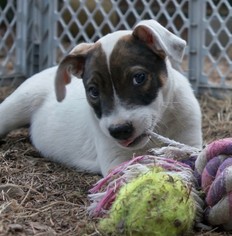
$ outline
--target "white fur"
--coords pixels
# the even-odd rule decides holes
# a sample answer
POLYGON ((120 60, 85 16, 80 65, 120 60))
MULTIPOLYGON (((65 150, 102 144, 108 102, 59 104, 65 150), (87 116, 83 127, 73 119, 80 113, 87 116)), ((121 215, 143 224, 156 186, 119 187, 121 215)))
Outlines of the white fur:
MULTIPOLYGON (((45 157, 63 163, 81 170, 85 170, 91 172, 97 172, 106 175, 109 170, 120 163, 129 159, 134 155, 138 155, 144 153, 150 148, 152 143, 146 144, 148 140, 138 146, 136 150, 120 146, 118 142, 110 136, 107 129, 109 125, 120 120, 132 120, 136 130, 135 136, 143 133, 148 129, 152 129, 162 135, 183 143, 197 147, 201 147, 202 142, 201 135, 201 112, 197 101, 194 96, 188 81, 185 77, 171 67, 170 63, 167 58, 168 79, 165 84, 160 90, 158 96, 154 102, 148 106, 130 109, 126 109, 119 103, 114 111, 110 116, 97 119, 93 110, 89 105, 86 99, 84 87, 81 80, 71 77, 71 83, 66 86, 67 91, 65 99, 61 103, 57 102, 54 87, 54 79, 56 75, 57 67, 53 67, 43 71, 33 76, 26 81, 10 96, 0 105, 0 137, 6 134, 10 131, 23 125, 30 123, 31 127, 30 131, 32 141, 35 146, 45 157)), ((112 50, 112 45, 108 49, 104 46, 107 56, 112 50)), ((107 46, 107 37, 99 41, 107 46)), ((109 38, 114 38, 113 33, 109 38)))

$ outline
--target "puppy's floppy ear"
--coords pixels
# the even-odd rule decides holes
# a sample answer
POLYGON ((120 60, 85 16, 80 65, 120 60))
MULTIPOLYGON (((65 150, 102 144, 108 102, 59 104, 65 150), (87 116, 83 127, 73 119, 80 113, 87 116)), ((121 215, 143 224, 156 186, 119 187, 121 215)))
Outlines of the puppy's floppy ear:
POLYGON ((73 75, 79 78, 81 78, 83 74, 85 65, 85 59, 88 52, 92 46, 94 44, 88 43, 82 43, 73 48, 73 49, 61 62, 58 67, 55 79, 55 89, 56 97, 59 102, 63 100, 64 99, 66 94, 66 90, 65 86, 71 82, 71 75, 73 75))
POLYGON ((153 51, 159 55, 164 58, 167 56, 172 60, 179 62, 181 62, 183 57, 184 51, 185 45, 186 47, 186 42, 169 31, 157 22, 154 20, 144 20, 139 23, 135 26, 132 34, 139 39, 147 44, 153 51))

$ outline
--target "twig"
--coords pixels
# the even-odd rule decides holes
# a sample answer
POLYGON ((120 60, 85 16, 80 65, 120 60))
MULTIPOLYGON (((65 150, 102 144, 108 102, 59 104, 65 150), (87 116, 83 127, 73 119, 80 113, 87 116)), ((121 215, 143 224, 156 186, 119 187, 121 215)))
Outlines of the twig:
MULTIPOLYGON (((34 178, 32 178, 31 184, 27 192, 27 193, 19 205, 22 206, 23 204, 26 200, 30 193, 34 182, 34 178)), ((33 175, 34 173, 34 169, 32 173, 33 175)))

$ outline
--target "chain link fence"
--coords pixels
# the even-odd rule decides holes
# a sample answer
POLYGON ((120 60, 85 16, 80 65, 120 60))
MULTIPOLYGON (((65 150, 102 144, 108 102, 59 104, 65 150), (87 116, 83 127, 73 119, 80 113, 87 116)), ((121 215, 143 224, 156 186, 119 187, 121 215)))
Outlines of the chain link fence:
POLYGON ((232 0, 133 0, 98 0, 59 0, 26 0, 0 0, 0 85, 13 84, 20 79, 24 79, 29 76, 43 69, 56 64, 77 44, 84 41, 89 42, 95 41, 106 34, 117 30, 126 29, 130 29, 138 22, 143 19, 155 19, 172 32, 187 40, 188 44, 182 66, 184 72, 188 77, 192 84, 195 91, 199 93, 206 91, 210 91, 216 94, 219 92, 232 89, 232 0))

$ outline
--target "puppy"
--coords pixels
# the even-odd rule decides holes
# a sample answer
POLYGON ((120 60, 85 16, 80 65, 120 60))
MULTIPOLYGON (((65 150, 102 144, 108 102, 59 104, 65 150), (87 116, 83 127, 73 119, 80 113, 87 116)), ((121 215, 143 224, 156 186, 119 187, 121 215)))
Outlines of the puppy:
POLYGON ((0 105, 0 136, 6 135, 9 131, 30 123, 30 132, 32 141, 36 148, 47 158, 86 171, 100 173, 105 176, 110 169, 135 155, 144 154, 149 148, 154 147, 154 143, 150 141, 147 131, 152 131, 174 140, 196 147, 201 147, 202 143, 201 122, 201 114, 199 105, 186 78, 173 68, 170 61, 181 61, 185 45, 185 41, 172 34, 154 20, 145 20, 136 25, 132 31, 119 31, 106 35, 95 43, 83 43, 76 46, 63 60, 58 67, 49 68, 33 76, 27 80, 11 95, 0 105))

